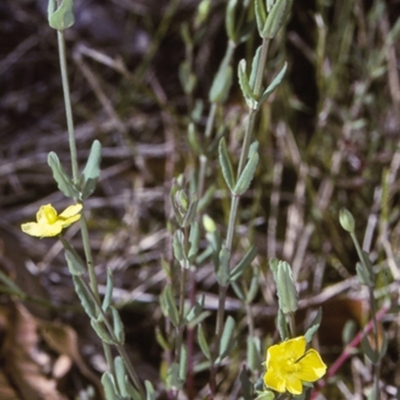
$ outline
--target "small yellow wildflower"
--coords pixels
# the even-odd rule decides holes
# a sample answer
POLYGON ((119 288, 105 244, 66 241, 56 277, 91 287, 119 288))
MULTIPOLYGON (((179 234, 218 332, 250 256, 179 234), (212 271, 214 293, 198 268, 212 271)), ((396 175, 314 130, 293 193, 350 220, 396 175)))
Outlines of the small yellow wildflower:
POLYGON ((303 389, 303 382, 313 382, 319 379, 325 374, 327 367, 322 360, 318 352, 313 349, 306 350, 306 340, 304 336, 300 336, 286 341, 268 348, 266 361, 267 371, 264 377, 264 382, 266 386, 278 392, 283 393, 287 391, 294 395, 298 395, 302 393, 303 389))
POLYGON ((40 207, 36 215, 37 222, 29 222, 21 225, 22 231, 32 236, 43 238, 44 237, 53 237, 58 235, 62 230, 80 219, 81 215, 80 212, 82 208, 81 204, 72 205, 68 207, 59 215, 51 204, 47 204, 40 207))

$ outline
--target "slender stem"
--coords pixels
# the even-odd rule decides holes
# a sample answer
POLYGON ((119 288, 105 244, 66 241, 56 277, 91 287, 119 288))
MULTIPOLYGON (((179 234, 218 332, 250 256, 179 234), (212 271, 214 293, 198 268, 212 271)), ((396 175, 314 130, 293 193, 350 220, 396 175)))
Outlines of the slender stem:
MULTIPOLYGON (((67 67, 66 52, 64 32, 57 30, 60 66, 67 123, 73 182, 77 184, 79 177, 78 160, 74 130, 74 126, 71 101, 67 67)), ((101 307, 97 279, 95 273, 92 254, 90 244, 86 218, 82 212, 80 224, 82 238, 86 261, 88 269, 90 284, 87 288, 104 319, 111 336, 115 339, 114 332, 105 315, 101 307)), ((116 346, 122 358, 133 383, 137 386, 144 398, 144 393, 139 380, 127 355, 125 350, 122 345, 118 344, 116 346)), ((115 376, 114 364, 110 346, 102 341, 104 353, 111 373, 115 376)), ((87 285, 85 280, 81 280, 87 285)))
POLYGON ((57 32, 60 64, 62 83, 66 115, 70 150, 71 158, 72 174, 74 183, 78 183, 78 166, 76 144, 74 133, 74 127, 70 94, 67 66, 65 41, 64 32, 58 30, 57 32))
MULTIPOLYGON (((374 342, 375 348, 375 352, 379 352, 379 330, 377 316, 377 310, 376 301, 374 295, 374 287, 368 286, 369 294, 369 301, 371 309, 371 317, 372 321, 374 342)), ((374 384, 375 400, 380 400, 380 395, 379 384, 381 364, 381 357, 378 357, 378 361, 373 363, 374 367, 374 384)), ((364 254, 359 243, 357 238, 353 231, 350 234, 353 241, 355 245, 358 255, 363 266, 367 271, 369 266, 365 265, 364 254)))
POLYGON ((296 330, 294 313, 292 312, 286 316, 289 328, 290 333, 290 337, 292 338, 296 337, 296 330))
POLYGON ((215 121, 216 113, 218 108, 218 104, 216 103, 212 103, 208 117, 205 131, 205 136, 208 140, 211 136, 211 135, 215 121))
MULTIPOLYGON (((247 161, 252 135, 254 129, 255 121, 258 110, 250 109, 249 112, 248 121, 243 142, 237 173, 237 177, 239 177, 243 170, 247 161)), ((232 250, 240 197, 232 194, 230 211, 225 246, 231 256, 232 250)), ((224 323, 225 303, 226 299, 227 287, 219 285, 219 302, 216 325, 216 340, 215 357, 217 357, 219 352, 220 344, 224 323)), ((254 93, 257 97, 261 95, 262 89, 262 83, 268 51, 269 44, 269 40, 263 39, 261 53, 257 69, 254 89, 254 93)), ((210 381, 210 386, 212 394, 215 390, 216 384, 215 380, 216 376, 216 370, 217 366, 216 365, 211 368, 210 381)))
MULTIPOLYGON (((250 109, 249 114, 248 122, 243 144, 237 175, 239 176, 243 170, 247 160, 250 145, 253 131, 254 130, 255 120, 258 110, 250 109)), ((265 66, 268 52, 269 44, 269 40, 263 38, 261 53, 257 70, 254 89, 254 93, 256 97, 260 97, 262 90, 262 80, 264 73, 265 66)))
POLYGON ((94 266, 94 262, 90 245, 89 235, 86 217, 83 212, 80 220, 80 224, 81 234, 83 245, 89 275, 89 279, 91 288, 99 300, 98 284, 94 266))
POLYGON ((129 375, 132 381, 141 393, 142 397, 144 396, 144 392, 142 386, 138 377, 132 365, 124 347, 119 341, 115 335, 113 328, 110 323, 103 309, 102 309, 100 301, 91 288, 87 283, 83 277, 81 277, 81 281, 85 287, 91 298, 95 304, 101 316, 111 338, 114 343, 115 341, 115 346, 122 359, 123 359, 129 375))

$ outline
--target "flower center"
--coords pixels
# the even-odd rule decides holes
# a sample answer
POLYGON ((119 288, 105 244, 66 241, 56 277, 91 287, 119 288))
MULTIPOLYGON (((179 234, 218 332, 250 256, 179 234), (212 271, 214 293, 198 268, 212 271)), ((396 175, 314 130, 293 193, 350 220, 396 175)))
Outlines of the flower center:
POLYGON ((300 368, 300 365, 294 359, 290 359, 286 361, 284 368, 285 372, 288 373, 288 374, 297 372, 300 368))
POLYGON ((49 224, 52 224, 56 222, 57 218, 57 212, 52 208, 48 208, 44 211, 45 217, 46 219, 49 224))

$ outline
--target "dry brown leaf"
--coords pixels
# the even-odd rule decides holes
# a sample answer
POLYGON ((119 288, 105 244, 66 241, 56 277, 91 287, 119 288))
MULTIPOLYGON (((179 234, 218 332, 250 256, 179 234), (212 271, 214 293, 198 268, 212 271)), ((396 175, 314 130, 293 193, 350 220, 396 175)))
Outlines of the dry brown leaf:
POLYGON ((21 400, 66 400, 68 399, 57 390, 57 383, 55 379, 46 377, 40 364, 41 354, 38 345, 40 338, 37 332, 37 323, 34 317, 20 304, 10 303, 8 309, 9 320, 10 324, 6 339, 3 346, 3 356, 5 360, 5 372, 12 384, 18 392, 21 400))
POLYGON ((7 378, 2 371, 1 373, 0 371, 0 399, 3 400, 20 400, 20 398, 14 389, 10 384, 10 383, 7 378))
POLYGON ((59 354, 67 356, 74 362, 81 372, 95 387, 99 396, 103 399, 104 398, 103 391, 100 381, 96 375, 87 367, 80 354, 79 350, 77 333, 73 328, 65 324, 57 322, 40 321, 40 329, 42 337, 50 348, 59 354))

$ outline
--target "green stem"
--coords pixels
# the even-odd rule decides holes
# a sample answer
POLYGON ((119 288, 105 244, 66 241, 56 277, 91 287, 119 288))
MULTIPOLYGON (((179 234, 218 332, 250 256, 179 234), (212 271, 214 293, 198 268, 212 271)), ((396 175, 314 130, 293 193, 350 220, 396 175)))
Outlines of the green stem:
MULTIPOLYGON (((379 330, 377 318, 376 316, 377 312, 377 308, 376 301, 374 295, 374 287, 368 286, 369 294, 369 299, 371 310, 371 316, 373 327, 373 331, 375 350, 377 352, 379 352, 379 330)), ((380 400, 380 391, 379 386, 381 363, 381 357, 379 357, 377 362, 373 363, 374 367, 374 386, 375 400, 380 400)), ((361 247, 357 238, 354 232, 350 232, 351 237, 355 246, 360 260, 365 270, 370 270, 366 264, 365 266, 364 256, 361 247)))
POLYGON ((65 39, 63 31, 57 31, 60 64, 62 83, 66 115, 71 158, 72 174, 74 183, 78 183, 78 166, 76 144, 74 133, 74 127, 70 94, 67 66, 66 56, 65 39))
MULTIPOLYGON (((237 172, 237 177, 239 177, 243 170, 247 160, 253 131, 258 110, 250 109, 247 127, 245 133, 239 164, 237 172)), ((240 198, 232 194, 226 241, 225 245, 230 255, 232 251, 238 209, 240 198)), ((254 92, 258 97, 262 91, 262 83, 268 51, 269 41, 263 38, 262 48, 256 75, 254 92)), ((217 315, 216 332, 216 337, 220 338, 222 334, 224 317, 226 292, 227 288, 220 286, 219 301, 224 303, 219 305, 219 311, 217 315)), ((217 353, 219 350, 220 342, 218 339, 217 346, 217 353)))
POLYGON ((216 114, 218 108, 218 104, 216 103, 212 103, 207 120, 207 122, 205 132, 205 136, 208 140, 211 136, 211 134, 214 126, 216 114))
POLYGON ((101 316, 111 338, 114 343, 117 350, 123 360, 130 378, 141 394, 144 399, 144 392, 142 386, 138 377, 132 365, 124 347, 118 340, 115 335, 113 328, 110 323, 104 311, 98 298, 91 288, 87 283, 83 277, 81 277, 81 281, 85 287, 91 298, 95 304, 101 316))
POLYGON ((91 249, 88 229, 86 217, 82 211, 82 215, 80 220, 81 238, 82 236, 83 247, 87 264, 88 271, 91 288, 98 299, 99 299, 98 284, 94 266, 94 263, 91 249))
MULTIPOLYGON (((60 65, 63 91, 67 123, 72 172, 73 182, 78 184, 79 176, 79 171, 76 144, 74 130, 74 126, 68 76, 64 31, 57 31, 60 65)), ((83 212, 80 221, 80 225, 83 244, 90 282, 90 292, 93 298, 104 318, 107 326, 108 322, 102 309, 100 303, 100 299, 97 280, 95 273, 87 226, 87 222, 83 212)), ((123 359, 129 374, 133 382, 144 397, 144 393, 136 374, 123 346, 117 345, 117 349, 123 359)), ((111 349, 108 344, 102 342, 104 352, 108 366, 112 375, 116 377, 111 349)), ((107 328, 113 336, 112 327, 108 324, 107 328)))
POLYGON ((287 320, 286 318, 289 327, 290 337, 291 338, 297 337, 296 336, 296 329, 294 313, 292 312, 287 315, 287 320))

